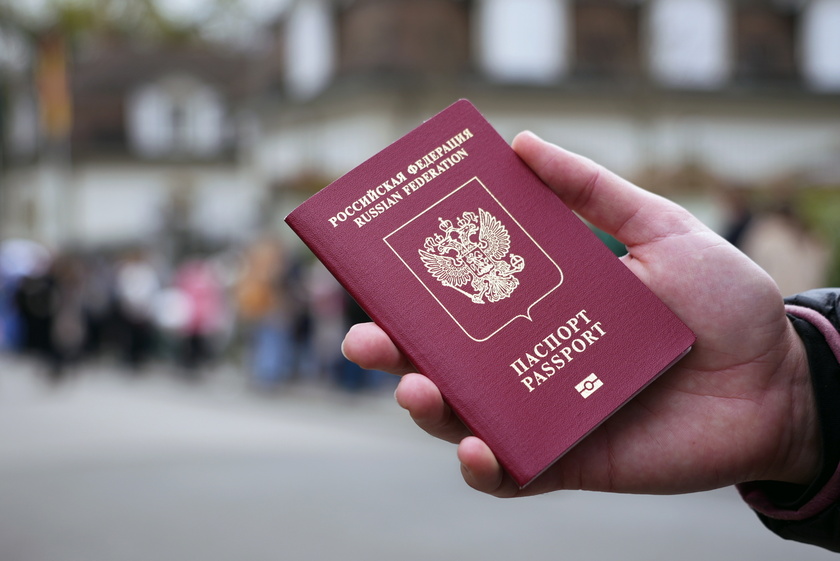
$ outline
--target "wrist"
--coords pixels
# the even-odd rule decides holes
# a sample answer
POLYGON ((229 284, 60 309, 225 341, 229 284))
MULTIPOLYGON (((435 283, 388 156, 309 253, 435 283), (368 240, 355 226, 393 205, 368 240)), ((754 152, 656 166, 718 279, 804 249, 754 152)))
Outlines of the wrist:
POLYGON ((741 486, 741 492, 752 495, 750 501, 754 508, 773 517, 788 516, 804 516, 821 509, 823 504, 838 496, 837 473, 840 460, 840 411, 836 406, 840 393, 840 336, 832 323, 812 309, 789 305, 787 309, 794 336, 785 363, 789 377, 790 413, 789 429, 779 446, 778 469, 765 472, 762 483, 755 482, 741 486))
POLYGON ((789 381, 790 413, 788 434, 780 455, 783 460, 773 475, 767 479, 804 486, 809 485, 818 478, 822 467, 822 442, 817 401, 815 397, 812 377, 807 350, 794 324, 797 320, 793 317, 787 335, 789 339, 790 351, 786 357, 783 374, 789 381))

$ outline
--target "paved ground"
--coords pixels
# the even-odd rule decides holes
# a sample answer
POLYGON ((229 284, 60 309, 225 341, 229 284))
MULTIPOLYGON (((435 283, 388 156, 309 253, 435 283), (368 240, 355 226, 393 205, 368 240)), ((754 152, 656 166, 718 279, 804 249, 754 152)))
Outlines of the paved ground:
POLYGON ((459 478, 453 447, 422 435, 387 395, 351 397, 309 386, 276 395, 262 396, 249 392, 236 372, 218 372, 208 383, 189 384, 157 372, 135 380, 108 367, 91 368, 67 385, 49 388, 37 380, 29 364, 0 356, 0 561, 117 561, 406 560, 660 560, 728 559, 769 561, 835 559, 817 548, 784 542, 764 530, 731 489, 681 497, 645 497, 582 493, 565 493, 514 501, 495 500, 470 491, 459 478))

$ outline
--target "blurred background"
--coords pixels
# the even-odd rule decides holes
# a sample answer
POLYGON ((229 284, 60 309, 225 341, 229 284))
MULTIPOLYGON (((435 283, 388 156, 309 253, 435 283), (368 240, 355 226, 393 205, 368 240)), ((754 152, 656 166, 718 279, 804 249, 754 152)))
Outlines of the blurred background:
MULTIPOLYGON (((345 330, 366 316, 283 225, 284 215, 310 195, 460 97, 470 98, 507 140, 527 128, 684 205, 768 270, 786 294, 840 282, 840 0, 0 0, 0 558, 13 560, 184 559, 285 559, 556 558, 589 559, 822 558, 819 549, 787 544, 766 532, 731 490, 673 498, 625 497, 575 493, 511 502, 489 500, 463 488, 451 447, 425 438, 390 400, 396 381, 388 374, 362 371, 341 358, 339 345, 345 330)), ((621 246, 599 233, 619 254, 621 246)))

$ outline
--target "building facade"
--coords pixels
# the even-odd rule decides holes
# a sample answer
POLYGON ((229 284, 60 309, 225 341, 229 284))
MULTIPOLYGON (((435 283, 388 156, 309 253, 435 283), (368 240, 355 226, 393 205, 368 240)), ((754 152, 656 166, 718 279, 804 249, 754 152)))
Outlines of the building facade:
POLYGON ((610 0, 297 0, 276 27, 281 44, 277 64, 283 68, 283 86, 263 115, 264 128, 254 161, 290 206, 316 186, 343 173, 459 97, 469 97, 508 140, 525 128, 658 190, 685 195, 709 185, 765 185, 794 178, 801 184, 840 185, 840 83, 840 33, 840 1, 610 0))
MULTIPOLYGON (((34 63, 34 81, 20 81, 9 88, 7 146, 0 196, 0 235, 35 239, 54 247, 118 247, 152 245, 175 238, 225 241, 241 235, 254 225, 259 183, 242 160, 242 132, 237 114, 247 91, 247 67, 240 56, 203 47, 183 45, 164 47, 98 38, 89 44, 78 45, 63 63, 64 80, 40 70, 44 63, 34 63), (67 127, 59 126, 52 114, 66 114, 67 127), (47 92, 64 87, 67 92, 52 99, 47 92)), ((44 60, 44 54, 37 51, 36 60, 44 60)))
MULTIPOLYGON (((169 235, 174 227, 217 240, 236 239, 268 227, 283 233, 282 216, 296 204, 458 98, 469 97, 508 140, 524 128, 597 161, 647 187, 686 200, 708 198, 708 190, 730 186, 839 186, 840 174, 840 0, 291 0, 279 19, 265 24, 265 39, 246 53, 195 48, 129 48, 100 41, 74 53, 71 82, 72 133, 58 141, 43 133, 43 85, 8 87, 7 150, 0 186, 0 235, 35 238, 53 244, 125 244, 169 235)), ((719 218, 700 204, 692 208, 714 225, 719 218)))

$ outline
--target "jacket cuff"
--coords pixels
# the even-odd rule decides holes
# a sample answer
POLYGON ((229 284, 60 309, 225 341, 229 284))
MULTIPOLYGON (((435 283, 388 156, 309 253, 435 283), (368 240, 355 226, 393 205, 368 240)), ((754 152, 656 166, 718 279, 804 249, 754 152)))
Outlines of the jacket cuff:
POLYGON ((808 486, 800 486, 775 482, 750 482, 739 485, 738 489, 745 501, 759 514, 770 519, 790 521, 804 520, 816 516, 837 502, 840 497, 840 410, 836 405, 840 392, 840 334, 835 326, 823 314, 808 307, 796 305, 787 305, 786 310, 793 325, 805 345, 815 396, 822 439, 822 469, 817 479, 808 486))

